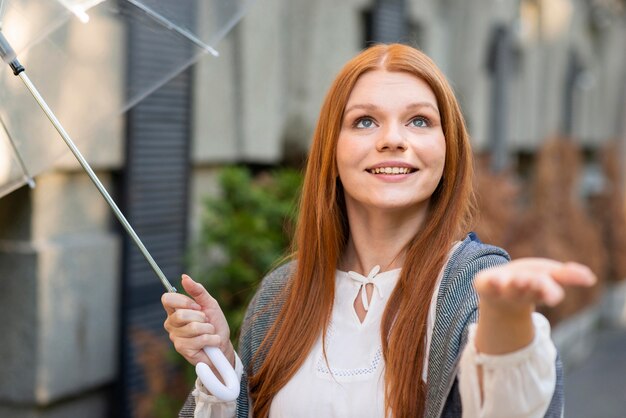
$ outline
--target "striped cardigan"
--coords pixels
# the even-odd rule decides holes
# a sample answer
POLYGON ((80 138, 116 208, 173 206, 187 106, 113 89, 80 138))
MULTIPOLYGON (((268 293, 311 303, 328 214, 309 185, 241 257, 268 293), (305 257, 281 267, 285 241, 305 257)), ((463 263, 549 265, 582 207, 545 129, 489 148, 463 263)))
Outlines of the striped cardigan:
MULTIPOLYGON (((508 262, 510 258, 506 252, 499 248, 481 243, 474 234, 470 233, 466 238, 454 251, 445 267, 437 298, 436 315, 429 354, 427 383, 426 407, 424 417, 428 418, 443 417, 462 417, 462 408, 456 375, 461 353, 468 337, 468 325, 478 320, 478 297, 473 287, 473 277, 481 270, 508 262)), ((266 353, 260 353, 255 363, 251 362, 271 325, 275 320, 282 306, 281 293, 293 272, 294 264, 289 263, 277 269, 264 278, 246 313, 240 337, 239 354, 245 369, 257 373, 266 353)), ((558 418, 562 416, 563 404, 563 376, 561 362, 557 357, 557 383, 551 403, 545 417, 558 418)), ((244 372, 241 383, 241 392, 237 402, 237 418, 247 418, 249 410, 246 373, 244 372)), ((190 394, 178 417, 193 417, 195 403, 190 394)))

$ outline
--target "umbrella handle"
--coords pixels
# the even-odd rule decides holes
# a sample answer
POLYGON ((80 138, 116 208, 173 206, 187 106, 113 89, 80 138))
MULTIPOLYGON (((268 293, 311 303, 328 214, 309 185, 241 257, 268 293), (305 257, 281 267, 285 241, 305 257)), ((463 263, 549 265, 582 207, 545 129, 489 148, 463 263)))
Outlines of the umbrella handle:
POLYGON ((216 397, 224 401, 232 401, 238 398, 240 390, 240 382, 233 368, 222 352, 218 347, 211 347, 207 346, 202 348, 219 372, 226 384, 222 384, 212 371, 210 367, 206 364, 201 362, 196 365, 196 374, 207 389, 216 397))

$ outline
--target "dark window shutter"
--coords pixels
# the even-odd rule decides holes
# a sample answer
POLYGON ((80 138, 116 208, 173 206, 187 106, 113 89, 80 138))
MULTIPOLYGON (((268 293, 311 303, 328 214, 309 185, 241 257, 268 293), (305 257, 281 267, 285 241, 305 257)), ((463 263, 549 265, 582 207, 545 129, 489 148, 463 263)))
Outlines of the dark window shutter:
MULTIPOLYGON (((186 70, 143 100, 127 113, 127 150, 122 182, 124 209, 129 220, 157 263, 174 286, 178 287, 185 254, 188 208, 191 96, 191 70, 186 70)), ((129 238, 125 236, 123 263, 121 347, 121 366, 118 396, 119 416, 128 417, 145 416, 147 404, 154 404, 155 390, 153 373, 164 374, 162 359, 154 358, 159 348, 171 344, 163 327, 165 315, 159 300, 165 289, 144 258, 129 238)), ((129 88, 140 85, 163 54, 185 61, 191 51, 181 50, 180 44, 165 39, 155 43, 154 33, 129 21, 128 34, 128 65, 127 74, 129 88)), ((194 10, 190 1, 180 3, 179 11, 188 22, 193 22, 194 10)))
POLYGON ((372 25, 366 29, 366 36, 370 39, 366 39, 366 44, 371 42, 394 43, 406 43, 409 39, 409 21, 407 17, 407 9, 405 0, 377 0, 369 13, 366 24, 372 25))

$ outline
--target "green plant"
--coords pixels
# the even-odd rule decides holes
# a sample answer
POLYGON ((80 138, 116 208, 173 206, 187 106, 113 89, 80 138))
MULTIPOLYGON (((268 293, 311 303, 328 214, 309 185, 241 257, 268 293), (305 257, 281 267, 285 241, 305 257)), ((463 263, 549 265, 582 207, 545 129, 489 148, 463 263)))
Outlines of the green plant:
POLYGON ((207 289, 219 302, 231 328, 231 336, 235 344, 246 308, 261 278, 271 270, 287 253, 296 213, 296 198, 302 182, 302 177, 299 171, 283 168, 253 176, 248 168, 236 166, 223 169, 219 176, 220 196, 209 196, 204 203, 200 239, 193 251, 195 278, 204 284, 207 289))
MULTIPOLYGON (((255 176, 246 167, 234 166, 224 168, 219 174, 218 180, 220 191, 219 195, 207 197, 204 201, 199 238, 190 249, 190 265, 193 278, 202 283, 219 303, 231 328, 231 338, 236 348, 240 328, 247 306, 263 276, 281 261, 287 253, 296 215, 296 199, 303 179, 299 171, 283 168, 261 173, 255 176)), ((182 394, 170 389, 160 391, 161 395, 153 398, 151 411, 161 411, 158 416, 168 416, 172 410, 178 410, 185 400, 187 391, 193 384, 196 377, 194 368, 171 347, 166 359, 177 371, 175 377, 187 383, 176 383, 176 389, 184 388, 182 394)))

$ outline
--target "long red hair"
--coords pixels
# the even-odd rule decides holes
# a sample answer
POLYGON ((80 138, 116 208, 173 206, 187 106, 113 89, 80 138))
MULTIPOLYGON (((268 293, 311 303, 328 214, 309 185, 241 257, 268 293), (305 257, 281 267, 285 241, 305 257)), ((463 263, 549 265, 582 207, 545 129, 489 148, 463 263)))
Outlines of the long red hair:
POLYGON ((259 350, 267 355, 255 374, 250 367, 249 390, 255 417, 267 417, 273 397, 291 378, 301 366, 320 334, 324 337, 329 323, 334 295, 335 272, 349 235, 342 185, 339 181, 335 155, 345 107, 355 83, 362 74, 377 69, 409 73, 425 81, 436 95, 446 143, 446 158, 442 179, 431 197, 428 213, 420 230, 406 246, 403 266, 398 283, 387 304, 381 326, 382 345, 385 364, 386 408, 388 414, 397 417, 417 417, 424 413, 426 387, 421 378, 424 360, 426 327, 429 304, 439 272, 454 241, 461 239, 468 226, 473 206, 471 150, 464 120, 450 85, 432 60, 420 51, 405 45, 375 45, 362 52, 346 64, 333 82, 322 107, 309 155, 300 203, 299 216, 294 242, 294 257, 297 261, 297 268, 285 291, 284 303, 277 320, 269 330, 259 350))

